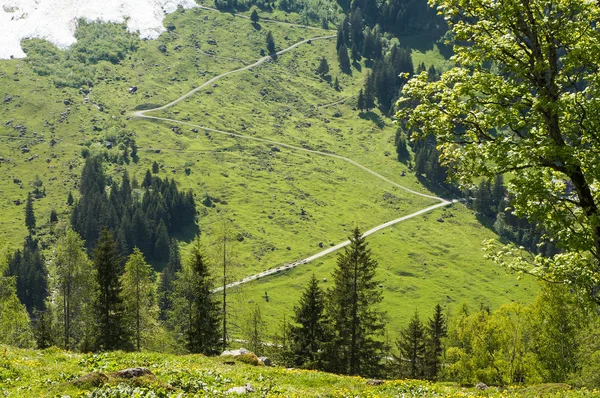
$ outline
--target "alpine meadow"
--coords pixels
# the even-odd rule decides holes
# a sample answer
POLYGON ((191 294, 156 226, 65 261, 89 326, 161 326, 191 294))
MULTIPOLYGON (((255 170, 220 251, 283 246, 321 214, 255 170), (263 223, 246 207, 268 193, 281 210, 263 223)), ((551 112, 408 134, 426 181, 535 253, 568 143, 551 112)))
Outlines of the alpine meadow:
POLYGON ((0 395, 14 397, 180 397, 246 395, 259 397, 600 397, 600 95, 600 3, 588 0, 121 0, 114 2, 37 2, 0 0, 0 308, 0 395))

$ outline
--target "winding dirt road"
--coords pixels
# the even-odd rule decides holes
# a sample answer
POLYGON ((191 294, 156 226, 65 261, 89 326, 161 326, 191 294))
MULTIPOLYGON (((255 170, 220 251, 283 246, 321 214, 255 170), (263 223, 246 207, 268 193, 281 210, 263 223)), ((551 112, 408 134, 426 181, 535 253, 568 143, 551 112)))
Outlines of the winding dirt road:
MULTIPOLYGON (((147 110, 132 111, 131 116, 139 118, 171 122, 189 126, 235 138, 247 139, 296 150, 334 158, 347 162, 396 187, 412 194, 439 201, 439 203, 418 211, 387 222, 377 226, 364 233, 363 236, 368 236, 385 228, 406 220, 449 205, 457 201, 448 201, 439 197, 418 192, 403 186, 351 159, 337 154, 309 149, 267 139, 245 135, 232 131, 224 131, 210 128, 184 121, 173 119, 147 115, 148 113, 167 109, 192 96, 204 88, 223 78, 233 74, 249 70, 272 59, 273 54, 261 58, 254 63, 216 76, 173 101, 160 107, 147 110)), ((226 288, 230 288, 293 268, 305 264, 334 252, 350 244, 349 240, 343 242, 304 259, 267 270, 226 285, 226 288)), ((312 41, 336 38, 336 34, 327 36, 320 36, 303 40, 275 53, 279 56, 302 45, 312 41)), ((268 20, 271 22, 315 29, 317 28, 272 20, 268 20)), ((223 291, 223 286, 213 290, 213 292, 223 291)), ((208 7, 199 6, 204 9, 219 11, 208 7)), ((249 18, 243 15, 233 14, 240 17, 249 18)))

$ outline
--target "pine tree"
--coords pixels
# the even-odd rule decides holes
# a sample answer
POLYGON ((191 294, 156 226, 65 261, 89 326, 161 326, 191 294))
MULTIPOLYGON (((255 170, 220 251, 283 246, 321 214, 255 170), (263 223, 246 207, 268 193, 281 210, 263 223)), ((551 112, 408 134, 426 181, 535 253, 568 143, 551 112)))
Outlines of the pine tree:
POLYGON ((156 239, 154 245, 153 256, 153 260, 163 263, 169 259, 169 248, 170 244, 169 239, 167 228, 164 222, 161 220, 156 230, 156 239))
POLYGON ((357 108, 362 112, 365 108, 365 100, 362 89, 360 89, 357 101, 357 108))
POLYGON ((384 330, 383 314, 377 310, 377 305, 382 301, 382 295, 375 280, 377 262, 371 258, 370 250, 367 245, 358 228, 354 228, 350 237, 350 245, 338 256, 336 269, 333 274, 334 286, 327 293, 327 309, 335 335, 333 341, 335 355, 331 357, 330 369, 339 373, 355 375, 376 375, 379 365, 379 358, 383 345, 380 338, 384 330))
POLYGON ((316 69, 316 73, 320 75, 323 79, 329 72, 329 68, 330 69, 327 61, 325 57, 322 57, 320 60, 318 68, 316 69))
POLYGON ((59 240, 56 250, 55 265, 55 274, 53 290, 58 292, 56 299, 57 306, 58 320, 62 330, 62 345, 66 351, 74 349, 79 340, 83 338, 83 331, 80 325, 89 321, 91 299, 94 286, 92 267, 87 255, 83 241, 75 231, 69 229, 64 237, 59 240))
POLYGON ((268 54, 269 55, 273 55, 276 53, 276 49, 274 40, 271 31, 268 31, 266 37, 266 43, 268 54))
POLYGON ((142 184, 143 189, 144 188, 148 188, 152 186, 152 182, 153 182, 152 176, 150 172, 150 170, 147 170, 144 177, 142 184))
POLYGON ((337 75, 336 77, 333 84, 333 88, 337 91, 341 90, 340 89, 339 81, 337 75))
POLYGON ((55 209, 52 209, 50 213, 50 215, 49 220, 51 224, 54 224, 58 222, 58 217, 57 213, 55 209))
POLYGON ((45 260, 40 251, 37 241, 33 240, 28 236, 25 240, 22 250, 17 250, 13 255, 8 257, 8 268, 5 275, 16 277, 16 293, 20 301, 26 308, 30 316, 45 311, 46 307, 46 300, 48 292, 48 272, 45 264, 45 260))
POLYGON ((345 73, 350 73, 350 66, 351 66, 349 57, 348 56, 348 51, 346 46, 343 42, 338 51, 338 62, 339 60, 340 69, 345 73))
POLYGON ((251 20, 254 24, 258 23, 259 19, 259 16, 256 10, 257 9, 254 9, 251 14, 250 18, 251 20))
POLYGON ((323 348, 325 343, 329 341, 329 333, 324 313, 325 307, 325 298, 324 293, 318 285, 318 282, 314 274, 313 275, 301 297, 298 305, 294 309, 294 315, 293 320, 298 326, 292 326, 290 335, 295 365, 310 369, 323 369, 323 362, 320 353, 323 348))
POLYGON ((405 162, 410 161, 410 153, 408 150, 407 141, 405 136, 399 127, 396 134, 396 150, 399 162, 405 162))
POLYGON ((429 379, 435 380, 438 375, 443 352, 442 340, 447 334, 447 325, 446 320, 442 312, 441 305, 437 304, 434 310, 433 317, 428 320, 428 324, 426 330, 425 366, 425 376, 429 379))
POLYGON ((395 358, 400 368, 400 376, 407 377, 415 379, 423 377, 424 371, 424 365, 426 349, 425 340, 425 330, 422 323, 419 318, 417 310, 407 327, 401 331, 397 343, 397 347, 399 351, 399 356, 395 358))
POLYGON ((193 245, 189 263, 178 273, 178 277, 175 283, 175 297, 174 309, 171 314, 171 321, 182 336, 187 349, 190 353, 214 354, 219 347, 220 333, 220 312, 218 304, 211 292, 212 286, 208 266, 203 256, 199 239, 197 239, 193 245))
POLYGON ((31 236, 36 227, 36 220, 34 212, 33 203, 33 198, 31 193, 28 193, 25 210, 25 225, 29 231, 29 235, 31 236))
POLYGON ((176 240, 172 239, 169 245, 169 260, 161 275, 159 287, 159 319, 163 321, 167 319, 168 314, 173 308, 174 281, 175 281, 177 274, 182 269, 180 253, 179 252, 179 248, 176 240))
POLYGON ((364 99, 364 106, 367 111, 375 107, 375 77, 373 73, 368 73, 365 80, 364 99))
POLYGON ((104 228, 101 232, 97 245, 93 252, 93 266, 96 274, 98 291, 94 305, 94 310, 96 318, 96 349, 106 351, 124 349, 128 340, 124 323, 123 305, 120 294, 122 289, 120 279, 122 272, 122 260, 116 242, 108 229, 104 228))
POLYGON ((140 352, 144 340, 156 327, 158 309, 155 301, 154 286, 151 267, 146 263, 143 254, 136 247, 125 265, 125 272, 121 277, 121 281, 122 288, 121 295, 124 306, 125 312, 124 316, 129 332, 128 334, 133 336, 135 348, 140 352))

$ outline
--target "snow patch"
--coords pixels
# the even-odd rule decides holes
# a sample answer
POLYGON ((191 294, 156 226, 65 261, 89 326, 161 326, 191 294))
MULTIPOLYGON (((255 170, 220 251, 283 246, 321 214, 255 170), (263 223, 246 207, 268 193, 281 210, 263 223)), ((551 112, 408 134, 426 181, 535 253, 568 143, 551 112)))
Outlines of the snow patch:
POLYGON ((47 40, 60 48, 67 48, 76 42, 74 35, 79 19, 107 22, 120 23, 127 22, 128 31, 139 32, 141 39, 156 39, 165 29, 162 22, 166 14, 176 11, 179 5, 187 9, 197 6, 194 0, 14 0, 0 0, 0 59, 22 58, 26 55, 19 44, 23 38, 38 38, 47 40))

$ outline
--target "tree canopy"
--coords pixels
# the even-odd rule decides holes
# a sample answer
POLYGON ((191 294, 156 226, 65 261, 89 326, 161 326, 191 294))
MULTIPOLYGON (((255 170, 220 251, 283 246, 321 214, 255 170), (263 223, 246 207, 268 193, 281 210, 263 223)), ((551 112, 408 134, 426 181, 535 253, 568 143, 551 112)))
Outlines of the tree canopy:
POLYGON ((600 7, 596 2, 584 1, 540 0, 491 2, 479 0, 460 2, 452 0, 436 0, 435 4, 449 22, 455 38, 454 59, 455 67, 444 73, 438 81, 429 81, 426 71, 412 79, 404 88, 398 116, 408 120, 408 126, 417 129, 416 136, 436 135, 443 163, 450 166, 459 182, 469 186, 478 177, 494 178, 497 174, 514 173, 508 185, 515 214, 538 222, 556 242, 561 252, 548 259, 540 255, 526 261, 516 246, 490 250, 491 257, 501 264, 549 280, 578 285, 600 303, 600 165, 598 161, 600 116, 597 103, 600 89, 600 32, 596 28, 600 15, 600 7))

